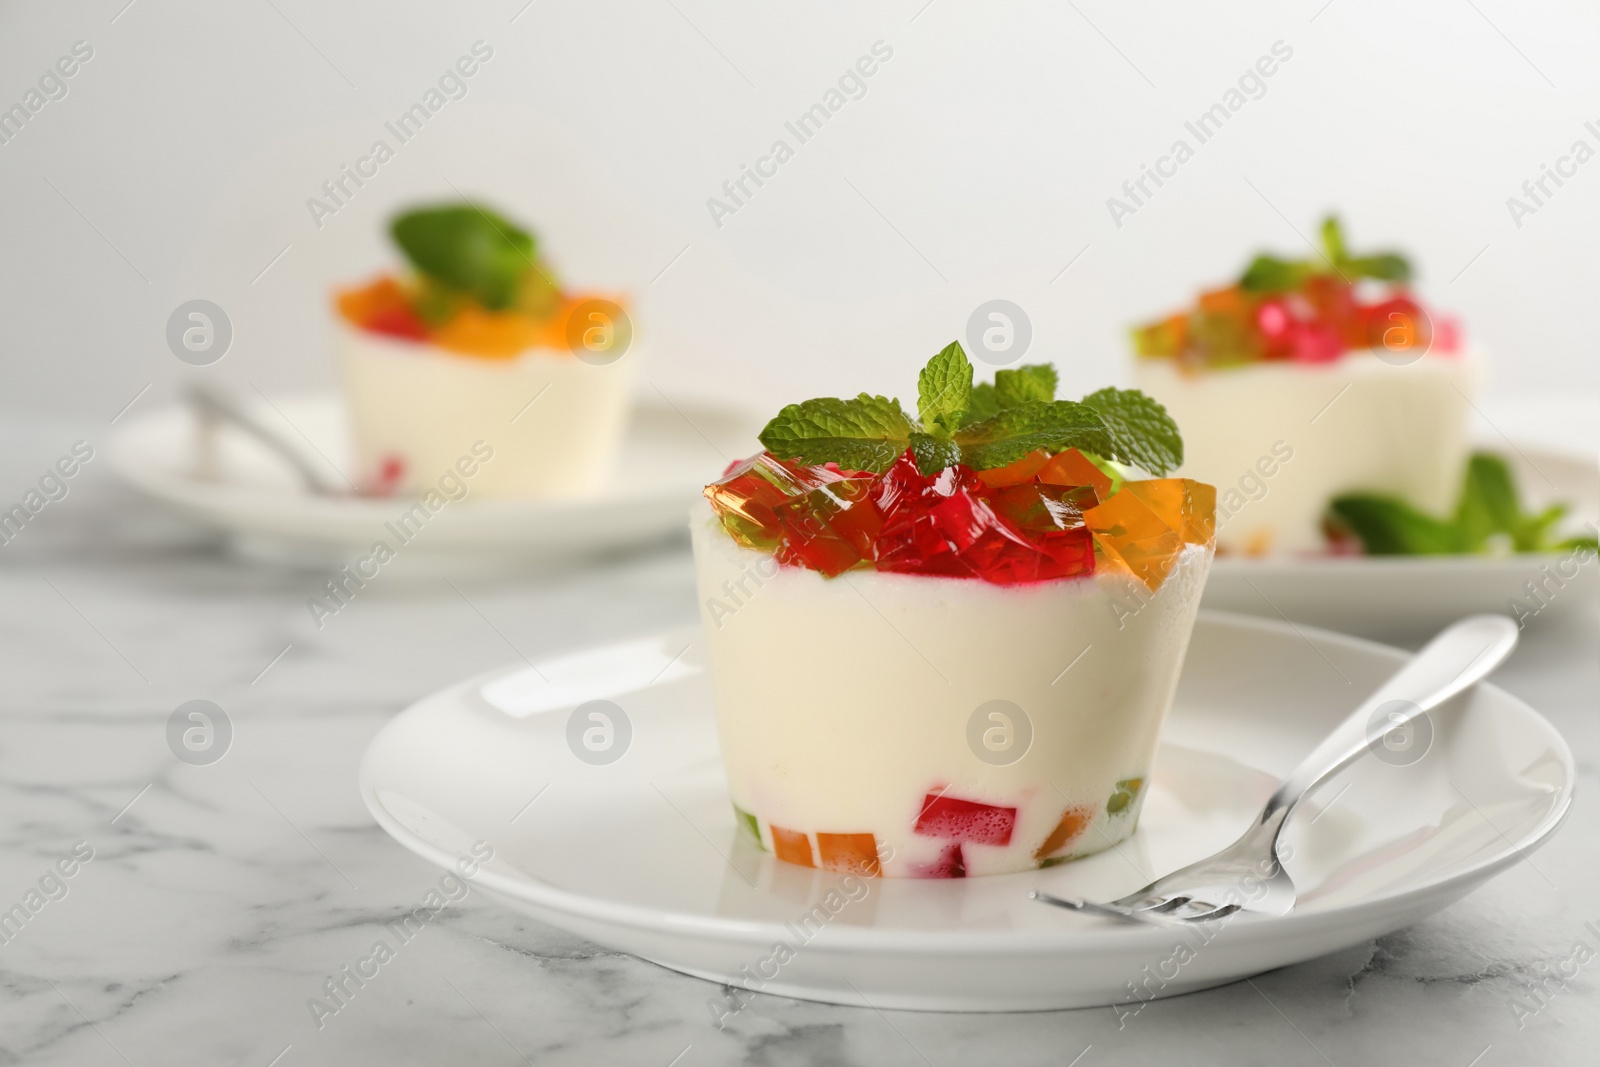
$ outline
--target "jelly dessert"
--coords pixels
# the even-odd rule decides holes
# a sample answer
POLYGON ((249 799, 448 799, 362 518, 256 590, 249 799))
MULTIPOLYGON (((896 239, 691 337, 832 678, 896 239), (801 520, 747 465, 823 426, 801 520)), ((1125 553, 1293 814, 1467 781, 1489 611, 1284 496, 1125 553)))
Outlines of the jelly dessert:
POLYGON ((731 465, 706 491, 691 528, 724 762, 740 831, 785 863, 892 877, 961 877, 1035 869, 1104 850, 1133 832, 1212 556, 1215 492, 1208 484, 1163 476, 1183 461, 1183 441, 1162 407, 1137 391, 1104 389, 1078 401, 1056 400, 1056 370, 1044 365, 1001 370, 993 383, 974 384, 966 354, 954 343, 934 357, 920 375, 917 418, 888 397, 820 398, 784 408, 760 435, 765 451, 731 465))
POLYGON ((409 210, 392 219, 391 235, 411 267, 404 276, 385 275, 336 295, 342 370, 363 488, 372 492, 421 492, 432 488, 481 442, 492 450, 493 460, 478 467, 470 485, 476 495, 511 497, 571 497, 597 489, 607 474, 624 429, 633 358, 624 358, 632 339, 631 320, 616 299, 562 289, 531 234, 488 207, 459 203, 409 210))
POLYGON ((1408 289, 1412 268, 1396 253, 1357 255, 1348 252, 1336 218, 1323 224, 1320 253, 1300 262, 1259 255, 1233 285, 1202 293, 1194 307, 1135 329, 1136 385, 1161 402, 1184 428, 1187 471, 1218 486, 1218 552, 1255 555, 1321 551, 1327 548, 1323 521, 1331 498, 1354 491, 1398 497, 1427 512, 1450 506, 1467 459, 1469 419, 1482 365, 1463 345, 1455 320, 1430 314, 1408 289))

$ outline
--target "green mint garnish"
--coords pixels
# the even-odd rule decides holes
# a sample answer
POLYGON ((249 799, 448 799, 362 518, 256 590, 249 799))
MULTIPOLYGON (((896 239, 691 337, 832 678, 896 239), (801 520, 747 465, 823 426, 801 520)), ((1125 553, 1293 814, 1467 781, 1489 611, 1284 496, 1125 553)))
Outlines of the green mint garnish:
POLYGON ((774 455, 812 465, 834 462, 844 469, 879 472, 887 469, 910 445, 915 426, 896 400, 863 393, 853 399, 820 398, 786 406, 760 433, 761 444, 774 455))
POLYGON ((1291 291, 1299 288, 1314 275, 1331 273, 1351 282, 1364 278, 1395 282, 1406 282, 1413 276, 1409 263, 1403 256, 1391 252, 1352 257, 1348 254, 1341 227, 1336 217, 1330 216, 1324 220, 1321 231, 1322 257, 1311 260, 1285 260, 1269 255, 1259 255, 1249 265, 1239 282, 1240 287, 1248 291, 1266 293, 1291 291))
POLYGON ((1003 467, 1038 449, 1056 452, 1072 447, 1103 454, 1110 453, 1110 436, 1104 422, 1094 409, 1079 402, 1034 400, 1002 409, 992 417, 966 426, 956 435, 963 461, 975 470, 1003 467))
POLYGON ((913 432, 911 436, 910 447, 919 469, 924 475, 930 475, 963 461, 962 447, 953 439, 920 432, 913 432))
POLYGON ((990 382, 974 384, 968 409, 964 418, 967 423, 976 422, 991 417, 1000 411, 1001 405, 996 387, 990 382))
POLYGON ((1161 474, 1181 466, 1183 459, 1183 443, 1177 426, 1163 406, 1140 391, 1105 388, 1085 397, 1083 402, 1099 414, 1109 431, 1110 447, 1104 454, 1110 459, 1161 474))
POLYGON ((973 369, 958 341, 952 342, 932 358, 920 373, 918 381, 918 410, 920 423, 931 432, 937 430, 952 432, 959 426, 961 416, 968 409, 973 386, 973 369))
POLYGON ((531 234, 490 209, 468 203, 428 207, 405 212, 391 221, 391 235, 412 266, 428 280, 444 289, 466 294, 491 310, 506 309, 518 301, 526 273, 535 270, 535 240, 531 234))
POLYGON ((1009 407, 1035 400, 1054 400, 1058 382, 1057 372, 1051 364, 1035 365, 1026 365, 1013 369, 1001 369, 996 372, 994 386, 997 401, 1000 408, 1009 407))
POLYGON ((1399 499, 1375 494, 1346 494, 1334 499, 1330 506, 1331 513, 1359 539, 1369 555, 1421 555, 1452 554, 1464 551, 1459 533, 1454 525, 1428 515, 1399 499))
POLYGON ((881 473, 909 448, 922 474, 931 475, 959 462, 979 471, 1005 466, 1040 448, 1056 453, 1070 447, 1163 475, 1182 462, 1182 444, 1176 427, 1161 405, 1135 390, 1103 389, 1080 402, 1054 400, 1058 374, 1050 365, 1032 365, 998 371, 994 384, 972 382, 972 367, 959 343, 952 343, 932 358, 919 376, 919 418, 914 422, 895 400, 863 394, 854 399, 820 398, 785 407, 760 433, 761 444, 775 456, 817 466, 830 461, 845 469, 881 473))
POLYGON ((1383 495, 1354 493, 1339 496, 1330 503, 1330 515, 1356 536, 1370 555, 1482 554, 1498 548, 1519 552, 1546 552, 1597 546, 1592 536, 1553 540, 1553 529, 1568 510, 1558 503, 1532 515, 1524 513, 1510 469, 1500 457, 1480 452, 1470 458, 1457 508, 1449 520, 1432 517, 1403 501, 1383 495))

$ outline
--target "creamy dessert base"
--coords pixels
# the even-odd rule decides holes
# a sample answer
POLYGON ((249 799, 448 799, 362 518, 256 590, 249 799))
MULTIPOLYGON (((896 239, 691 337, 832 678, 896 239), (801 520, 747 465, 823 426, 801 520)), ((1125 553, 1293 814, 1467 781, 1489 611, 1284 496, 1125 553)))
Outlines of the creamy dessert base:
POLYGON ((1134 832, 1161 727, 1172 700, 1212 555, 1209 547, 1187 546, 1157 592, 1124 572, 1103 569, 1091 576, 1023 585, 856 570, 831 579, 736 544, 702 503, 692 518, 693 547, 724 763, 736 814, 763 846, 789 862, 896 877, 970 876, 1032 869, 1106 849, 1134 832))
POLYGON ((407 342, 340 325, 339 340, 342 373, 361 477, 375 481, 391 457, 404 463, 398 491, 426 492, 481 440, 493 449, 493 461, 483 463, 471 481, 474 495, 495 497, 574 497, 598 491, 608 476, 624 432, 634 355, 604 366, 587 363, 568 353, 534 349, 510 359, 488 359, 453 353, 424 343, 407 342))
POLYGON ((1185 454, 1182 474, 1217 486, 1217 544, 1219 551, 1237 554, 1316 552, 1326 546, 1322 523, 1329 501, 1340 493, 1357 490, 1394 495, 1426 511, 1445 515, 1454 505, 1470 449, 1471 402, 1482 379, 1482 361, 1470 355, 1426 355, 1407 365, 1394 365, 1361 350, 1326 364, 1261 363, 1190 373, 1179 371, 1169 359, 1137 359, 1134 385, 1162 403, 1183 431, 1185 454))

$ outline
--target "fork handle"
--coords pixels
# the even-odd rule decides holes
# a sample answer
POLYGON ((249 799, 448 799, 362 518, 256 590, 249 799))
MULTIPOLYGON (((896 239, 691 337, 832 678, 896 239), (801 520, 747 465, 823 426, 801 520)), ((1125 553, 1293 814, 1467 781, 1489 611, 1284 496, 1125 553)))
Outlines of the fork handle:
POLYGON ((1391 730, 1400 728, 1476 684, 1502 663, 1518 642, 1518 626, 1507 616, 1490 614, 1468 616, 1444 630, 1342 722, 1278 787, 1262 812, 1261 824, 1275 820, 1309 791, 1359 758, 1391 730), (1391 704, 1380 721, 1373 720, 1379 709, 1391 704))

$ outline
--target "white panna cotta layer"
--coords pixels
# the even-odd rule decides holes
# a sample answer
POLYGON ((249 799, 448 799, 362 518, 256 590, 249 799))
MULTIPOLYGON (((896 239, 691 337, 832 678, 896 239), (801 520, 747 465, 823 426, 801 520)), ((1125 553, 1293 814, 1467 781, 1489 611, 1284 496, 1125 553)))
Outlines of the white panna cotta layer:
POLYGON ((499 497, 574 497, 596 492, 608 476, 625 428, 635 352, 604 366, 588 363, 569 353, 535 348, 509 359, 481 358, 364 331, 340 323, 338 346, 357 459, 362 477, 374 479, 388 457, 397 457, 405 464, 399 491, 425 492, 481 439, 494 448, 494 462, 485 464, 472 482, 475 495, 499 497))
POLYGON ((1217 486, 1217 543, 1219 551, 1240 554, 1317 552, 1326 546, 1322 523, 1330 498, 1350 490, 1389 494, 1437 515, 1453 509, 1468 455, 1471 408, 1482 378, 1482 361, 1469 353, 1425 356, 1399 366, 1363 349, 1324 364, 1270 362, 1194 372, 1180 371, 1170 359, 1136 359, 1135 385, 1162 403, 1183 431, 1185 454, 1182 474, 1217 486))
POLYGON ((734 806, 753 817, 765 847, 792 861, 793 833, 803 834, 815 866, 831 866, 819 835, 870 835, 884 876, 947 876, 954 844, 966 876, 1017 871, 1102 850, 1133 832, 1164 718, 1172 700, 1211 558, 1209 547, 1187 546, 1164 584, 1152 594, 1133 576, 1107 569, 1086 577, 1022 585, 856 570, 832 579, 736 544, 704 503, 692 513, 692 538, 725 768, 734 806), (1015 810, 1007 842, 996 841, 1000 818, 979 818, 964 831, 947 809, 968 804, 1015 810), (1080 813, 1067 839, 1041 856, 1041 848, 1071 810, 1080 813), (790 856, 775 838, 777 829, 790 832, 790 856))

